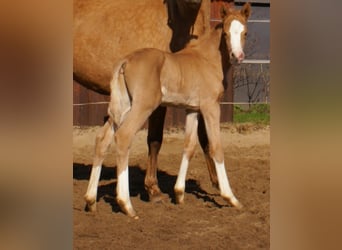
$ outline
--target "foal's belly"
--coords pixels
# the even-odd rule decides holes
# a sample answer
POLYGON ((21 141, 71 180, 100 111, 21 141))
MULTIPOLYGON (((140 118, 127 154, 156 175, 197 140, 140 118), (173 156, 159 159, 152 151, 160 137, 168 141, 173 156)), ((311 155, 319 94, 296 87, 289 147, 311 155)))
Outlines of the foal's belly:
POLYGON ((198 110, 199 108, 199 99, 197 94, 193 93, 187 93, 175 92, 168 90, 164 85, 161 89, 162 95, 162 101, 161 105, 164 106, 170 106, 181 107, 189 109, 198 110))

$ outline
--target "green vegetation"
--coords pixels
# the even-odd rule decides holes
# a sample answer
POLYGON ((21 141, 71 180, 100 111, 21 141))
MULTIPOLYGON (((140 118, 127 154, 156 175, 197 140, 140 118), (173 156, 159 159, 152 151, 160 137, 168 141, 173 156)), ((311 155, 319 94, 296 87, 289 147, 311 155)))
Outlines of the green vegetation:
POLYGON ((253 104, 248 106, 244 107, 240 105, 234 105, 234 123, 252 123, 263 124, 268 125, 270 122, 270 105, 268 104, 253 104))

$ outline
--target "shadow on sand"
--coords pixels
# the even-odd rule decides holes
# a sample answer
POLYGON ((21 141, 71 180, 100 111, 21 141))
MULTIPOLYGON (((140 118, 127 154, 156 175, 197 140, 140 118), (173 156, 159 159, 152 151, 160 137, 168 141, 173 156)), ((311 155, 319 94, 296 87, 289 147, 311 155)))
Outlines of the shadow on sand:
MULTIPOLYGON (((103 198, 105 202, 109 203, 112 207, 113 212, 119 212, 121 211, 115 199, 116 181, 116 167, 109 167, 103 166, 101 173, 100 180, 112 180, 110 183, 102 185, 100 184, 98 188, 97 201, 103 198)), ((133 197, 140 196, 141 201, 149 202, 148 194, 144 187, 145 170, 143 170, 138 166, 129 166, 129 180, 130 196, 133 197)), ((224 207, 215 201, 214 196, 220 196, 217 194, 209 194, 201 188, 197 181, 193 179, 188 179, 186 182, 186 187, 185 192, 194 195, 198 198, 206 202, 211 202, 218 208, 224 207)), ((168 195, 171 200, 171 202, 175 204, 175 196, 173 188, 176 182, 177 176, 171 175, 166 172, 158 170, 157 174, 159 186, 162 192, 168 195)), ((78 180, 89 180, 92 166, 74 163, 73 166, 73 179, 78 180)))

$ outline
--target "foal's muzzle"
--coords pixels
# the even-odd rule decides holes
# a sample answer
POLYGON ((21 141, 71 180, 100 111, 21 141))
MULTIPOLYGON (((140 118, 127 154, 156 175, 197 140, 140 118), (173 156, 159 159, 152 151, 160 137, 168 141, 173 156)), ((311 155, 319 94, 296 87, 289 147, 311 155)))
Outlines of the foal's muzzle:
POLYGON ((236 54, 237 53, 230 52, 230 62, 233 64, 239 64, 244 60, 245 56, 244 52, 240 52, 236 54))

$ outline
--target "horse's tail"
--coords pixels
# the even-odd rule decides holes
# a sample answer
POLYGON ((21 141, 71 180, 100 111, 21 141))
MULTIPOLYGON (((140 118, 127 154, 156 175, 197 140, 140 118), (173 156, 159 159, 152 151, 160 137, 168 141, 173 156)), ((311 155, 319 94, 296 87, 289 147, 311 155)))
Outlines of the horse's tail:
POLYGON ((127 60, 123 59, 117 65, 114 69, 113 77, 110 84, 111 92, 111 98, 110 103, 108 108, 108 112, 109 116, 113 119, 115 127, 119 127, 123 120, 125 116, 131 108, 131 99, 126 85, 124 73, 125 67, 127 60))

